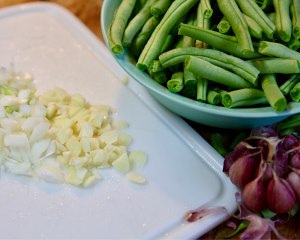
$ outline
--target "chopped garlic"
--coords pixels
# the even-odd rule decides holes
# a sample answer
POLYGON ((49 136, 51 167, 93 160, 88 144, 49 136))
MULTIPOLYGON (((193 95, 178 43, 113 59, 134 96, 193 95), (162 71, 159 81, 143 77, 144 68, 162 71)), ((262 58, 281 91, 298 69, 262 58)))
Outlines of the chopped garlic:
POLYGON ((111 167, 126 175, 129 180, 136 183, 145 183, 144 177, 132 171, 135 166, 143 166, 146 161, 146 155, 138 151, 129 152, 128 147, 132 141, 132 136, 122 131, 130 125, 125 121, 114 121, 111 116, 113 109, 107 105, 92 105, 80 94, 69 95, 65 90, 58 88, 53 89, 38 96, 32 82, 32 76, 27 73, 19 73, 0 67, 0 162, 6 171, 39 178, 52 183, 66 183, 82 187, 89 187, 100 179, 99 169, 111 167))
POLYGON ((143 167, 146 163, 147 159, 147 155, 144 152, 136 150, 137 151, 134 151, 130 152, 129 156, 129 160, 135 164, 136 166, 143 167))
POLYGON ((141 184, 147 183, 146 182, 146 178, 144 176, 133 171, 131 171, 126 174, 126 175, 129 180, 134 183, 141 184))

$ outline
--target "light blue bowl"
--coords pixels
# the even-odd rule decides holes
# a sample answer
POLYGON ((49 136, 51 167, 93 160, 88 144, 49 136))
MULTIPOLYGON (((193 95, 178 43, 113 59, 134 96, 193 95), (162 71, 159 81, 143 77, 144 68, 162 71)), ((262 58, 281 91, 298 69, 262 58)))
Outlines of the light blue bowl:
MULTIPOLYGON (((134 79, 141 83, 158 102, 173 112, 185 118, 198 123, 214 127, 235 129, 242 128, 250 128, 258 126, 270 125, 280 121, 296 113, 300 113, 300 104, 296 103, 291 103, 288 110, 280 113, 275 112, 271 107, 247 108, 234 108, 230 109, 220 106, 216 106, 199 102, 179 95, 171 92, 151 79, 148 75, 136 68, 135 65, 126 53, 121 56, 115 56, 115 58, 122 68, 134 79)), ((105 43, 108 46, 107 32, 113 18, 114 13, 121 1, 122 0, 104 0, 101 12, 101 28, 105 43)))

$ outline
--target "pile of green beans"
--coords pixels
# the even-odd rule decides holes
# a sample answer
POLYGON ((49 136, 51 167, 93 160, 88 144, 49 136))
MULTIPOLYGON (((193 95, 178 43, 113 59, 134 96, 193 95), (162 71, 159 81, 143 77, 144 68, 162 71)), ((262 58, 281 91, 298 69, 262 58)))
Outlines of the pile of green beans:
POLYGON ((116 12, 108 32, 108 41, 112 52, 117 55, 128 53, 136 58, 136 67, 141 71, 146 71, 153 80, 167 88, 172 92, 199 102, 222 106, 229 108, 271 106, 275 111, 280 112, 287 110, 290 102, 300 102, 300 0, 137 0, 122 0, 116 12))

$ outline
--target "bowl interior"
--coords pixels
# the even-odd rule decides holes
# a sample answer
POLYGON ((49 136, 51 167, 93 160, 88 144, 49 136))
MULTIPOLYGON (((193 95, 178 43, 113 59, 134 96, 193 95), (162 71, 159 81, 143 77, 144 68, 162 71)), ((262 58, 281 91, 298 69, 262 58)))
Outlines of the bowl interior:
MULTIPOLYGON (((300 112, 300 103, 290 103, 288 110, 279 113, 274 111, 271 107, 239 108, 228 108, 208 104, 196 101, 171 92, 167 89, 154 81, 145 73, 136 68, 134 63, 126 52, 122 55, 114 56, 119 65, 132 77, 146 87, 151 94, 163 105, 180 116, 199 123, 216 127, 229 128, 238 128, 259 126, 273 124, 293 114, 300 112)), ((107 33, 113 18, 114 13, 122 0, 104 0, 102 7, 101 20, 102 33, 106 44, 108 47, 108 37, 107 33)))

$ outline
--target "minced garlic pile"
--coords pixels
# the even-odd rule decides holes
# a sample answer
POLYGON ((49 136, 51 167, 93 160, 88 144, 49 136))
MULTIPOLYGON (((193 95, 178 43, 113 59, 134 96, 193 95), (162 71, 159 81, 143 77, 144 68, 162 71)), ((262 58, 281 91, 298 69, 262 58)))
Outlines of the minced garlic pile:
POLYGON ((111 114, 111 107, 104 105, 92 105, 80 94, 69 95, 65 90, 56 88, 38 96, 30 74, 26 73, 17 73, 11 69, 0 68, 0 163, 2 168, 8 172, 30 176, 54 183, 65 183, 77 186, 86 187, 101 179, 100 168, 112 167, 121 173, 126 175, 130 181, 140 184, 146 183, 145 177, 135 171, 135 167, 143 167, 147 160, 147 155, 141 151, 129 151, 128 147, 132 141, 132 137, 123 131, 128 127, 128 123, 124 121, 113 121, 111 114))

